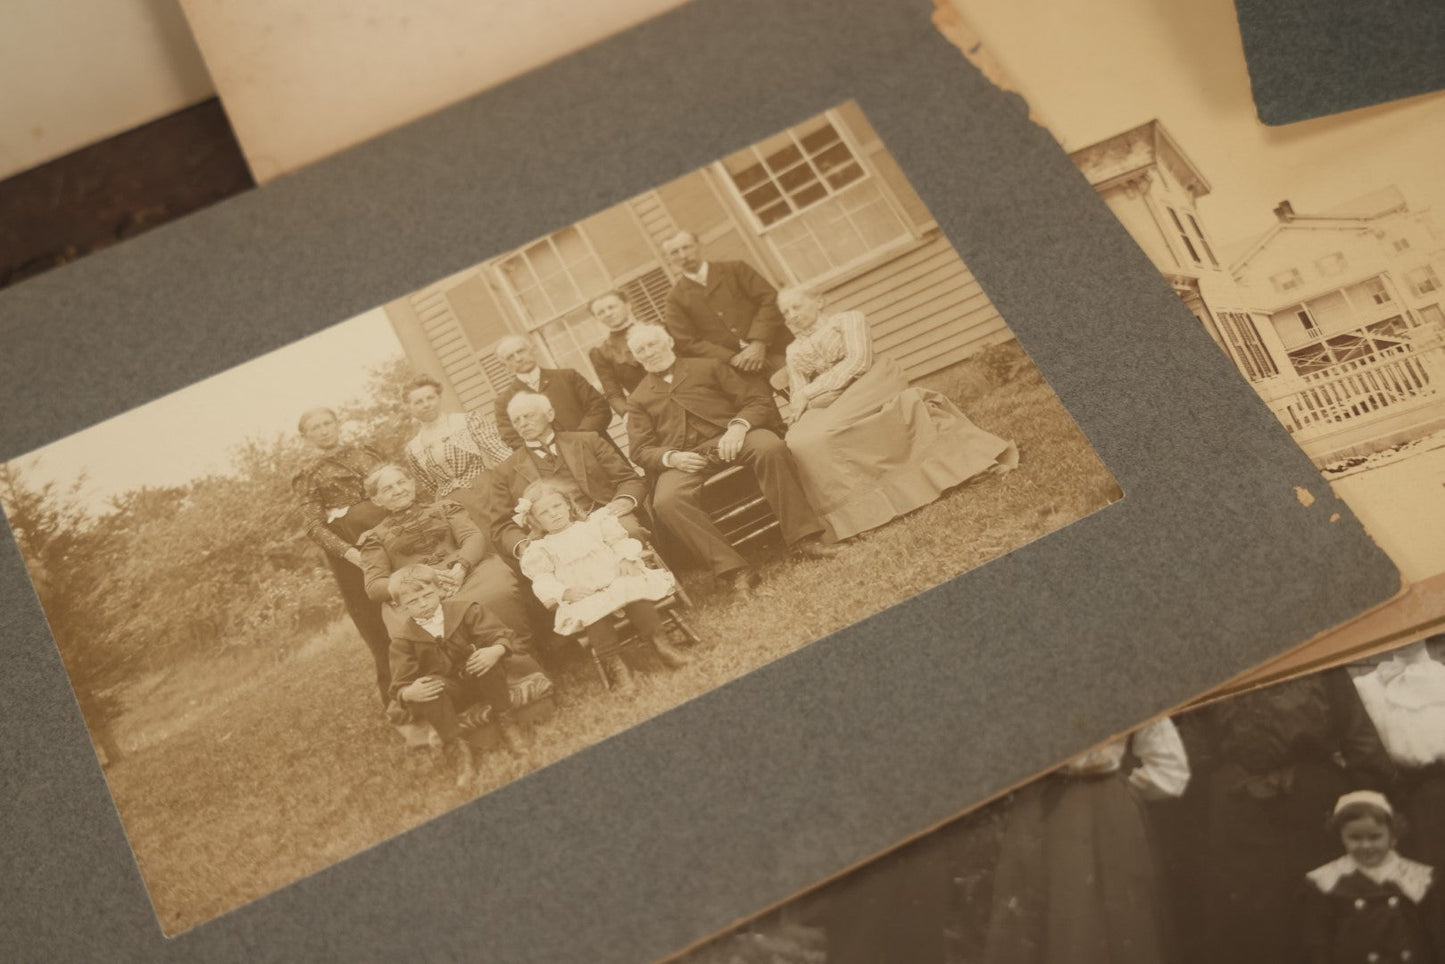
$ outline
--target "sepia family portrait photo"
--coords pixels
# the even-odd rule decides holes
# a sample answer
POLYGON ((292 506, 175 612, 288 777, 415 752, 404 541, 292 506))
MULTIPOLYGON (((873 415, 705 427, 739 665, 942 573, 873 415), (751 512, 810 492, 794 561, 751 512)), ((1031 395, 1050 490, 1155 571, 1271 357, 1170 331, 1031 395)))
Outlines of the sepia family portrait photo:
POLYGON ((846 103, 568 226, 536 225, 544 234, 303 340, 12 461, 0 469, 0 497, 54 635, 163 930, 173 935, 415 826, 1097 511, 1123 495, 856 104, 846 103))
POLYGON ((680 958, 676 964, 1249 964, 1441 961, 1445 956, 1445 644, 1443 635, 1377 656, 1230 697, 1161 719, 1084 754, 996 801, 680 958))

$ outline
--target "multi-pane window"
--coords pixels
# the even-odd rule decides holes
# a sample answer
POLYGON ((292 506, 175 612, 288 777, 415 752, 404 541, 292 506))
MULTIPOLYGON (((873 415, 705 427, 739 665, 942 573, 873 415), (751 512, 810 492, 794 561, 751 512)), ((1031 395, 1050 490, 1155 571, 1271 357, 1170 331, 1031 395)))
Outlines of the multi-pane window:
POLYGON ((1440 282, 1432 266, 1426 265, 1405 273, 1405 279, 1412 292, 1417 296, 1422 296, 1440 289, 1440 282))
POLYGON ((1315 264, 1321 275, 1330 276, 1341 274, 1346 269, 1346 260, 1342 252, 1335 252, 1317 260, 1315 264))
POLYGON ((580 306, 585 310, 587 300, 610 287, 608 275, 582 230, 574 225, 541 239, 501 260, 497 268, 529 328, 541 325, 580 306))
POLYGON ((1401 252, 1407 250, 1411 247, 1410 238, 1401 236, 1393 239, 1392 244, 1394 252, 1401 252))
POLYGON ((1247 313, 1229 312, 1219 312, 1218 317, 1231 353, 1250 381, 1257 381, 1278 374, 1278 369, 1266 350, 1252 318, 1247 313))
POLYGON ((909 228, 831 113, 821 115, 732 155, 720 163, 723 171, 760 230, 796 282, 806 282, 855 264, 875 252, 910 236, 909 228))
POLYGON ((1308 308, 1300 308, 1295 312, 1306 332, 1312 334, 1318 334, 1318 326, 1311 312, 1308 308))
POLYGON ((1378 278, 1372 278, 1362 283, 1358 288, 1363 290, 1364 294, 1376 305, 1382 305, 1390 302, 1392 298, 1390 293, 1382 281, 1378 278))
POLYGON ((745 203, 763 230, 832 196, 865 177, 864 168, 829 116, 825 114, 735 153, 724 160, 722 164, 745 203))
POLYGON ((1278 291, 1288 291, 1303 285, 1303 279, 1300 271, 1296 268, 1292 268, 1278 273, 1270 277, 1271 284, 1278 291))

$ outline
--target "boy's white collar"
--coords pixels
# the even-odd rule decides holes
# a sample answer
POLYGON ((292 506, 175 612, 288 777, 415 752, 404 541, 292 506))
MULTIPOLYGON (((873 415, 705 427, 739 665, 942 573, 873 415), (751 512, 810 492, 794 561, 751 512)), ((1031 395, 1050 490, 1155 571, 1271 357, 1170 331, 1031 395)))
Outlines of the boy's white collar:
POLYGON ((1432 882, 1433 871, 1430 866, 1400 856, 1396 851, 1392 850, 1381 864, 1371 869, 1359 865, 1353 857, 1347 854, 1308 873, 1306 878, 1323 893, 1330 893, 1342 878, 1357 872, 1379 884, 1393 881, 1412 902, 1418 903, 1423 899, 1432 882))

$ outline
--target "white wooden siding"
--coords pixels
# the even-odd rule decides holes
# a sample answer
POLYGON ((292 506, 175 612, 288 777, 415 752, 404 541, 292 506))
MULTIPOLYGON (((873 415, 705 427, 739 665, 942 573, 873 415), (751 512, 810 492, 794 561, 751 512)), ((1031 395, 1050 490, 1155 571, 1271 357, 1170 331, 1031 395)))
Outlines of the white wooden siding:
POLYGON ((868 318, 876 350, 899 361, 912 381, 956 363, 989 345, 1010 339, 1013 335, 964 263, 941 233, 933 232, 916 246, 824 292, 830 311, 861 310, 868 318))
POLYGON ((481 365, 476 351, 468 339, 444 290, 432 289, 410 296, 407 300, 431 346, 448 382, 457 395, 464 409, 490 408, 497 395, 481 365))

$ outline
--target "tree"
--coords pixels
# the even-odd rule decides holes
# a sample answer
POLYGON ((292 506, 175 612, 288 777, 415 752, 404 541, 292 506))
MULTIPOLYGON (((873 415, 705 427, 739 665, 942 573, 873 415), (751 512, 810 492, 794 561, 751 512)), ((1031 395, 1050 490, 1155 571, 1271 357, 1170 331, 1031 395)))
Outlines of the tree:
POLYGON ((30 485, 14 463, 0 465, 0 499, 55 638, 85 721, 108 763, 120 758, 121 749, 113 734, 113 725, 121 707, 116 688, 133 664, 134 652, 113 645, 109 634, 103 631, 104 611, 97 603, 101 573, 117 547, 113 533, 92 524, 80 498, 83 478, 64 490, 51 481, 37 487, 30 485))

